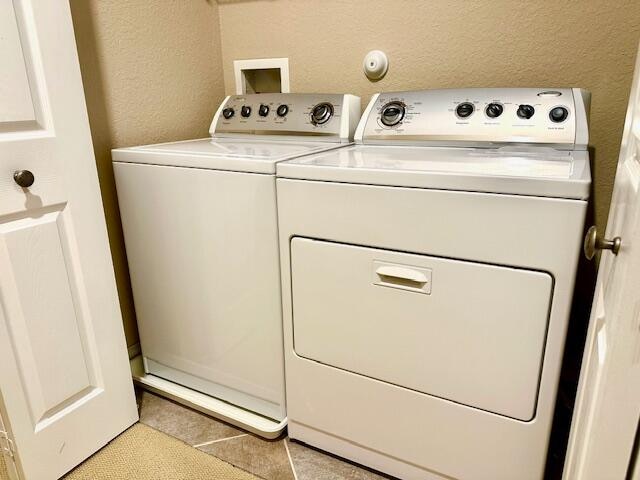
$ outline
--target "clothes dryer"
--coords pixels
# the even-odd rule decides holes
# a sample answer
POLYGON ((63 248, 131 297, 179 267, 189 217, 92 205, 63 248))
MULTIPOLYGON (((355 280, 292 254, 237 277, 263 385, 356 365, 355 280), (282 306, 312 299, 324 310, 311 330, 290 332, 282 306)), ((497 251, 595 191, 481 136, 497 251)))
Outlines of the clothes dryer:
POLYGON ((578 89, 460 89, 376 94, 371 100, 356 131, 356 145, 277 164, 277 188, 283 298, 287 400, 290 437, 404 479, 526 480, 543 476, 591 180, 587 149, 589 93, 578 89))

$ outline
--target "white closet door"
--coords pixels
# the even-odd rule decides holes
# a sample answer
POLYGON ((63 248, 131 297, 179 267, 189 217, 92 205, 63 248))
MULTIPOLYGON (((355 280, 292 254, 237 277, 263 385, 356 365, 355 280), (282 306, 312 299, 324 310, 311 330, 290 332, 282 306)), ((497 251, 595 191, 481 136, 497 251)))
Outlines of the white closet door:
POLYGON ((640 413, 640 250, 638 243, 640 239, 640 61, 639 57, 632 86, 606 233, 600 236, 611 240, 617 236, 622 240, 618 255, 606 250, 602 252, 590 322, 565 466, 564 479, 589 480, 627 479, 640 413))
POLYGON ((0 446, 11 469, 15 466, 21 478, 44 480, 60 477, 137 420, 137 416, 91 140, 68 1, 60 0, 4 0, 0 1, 0 231, 0 411, 3 423, 0 446))

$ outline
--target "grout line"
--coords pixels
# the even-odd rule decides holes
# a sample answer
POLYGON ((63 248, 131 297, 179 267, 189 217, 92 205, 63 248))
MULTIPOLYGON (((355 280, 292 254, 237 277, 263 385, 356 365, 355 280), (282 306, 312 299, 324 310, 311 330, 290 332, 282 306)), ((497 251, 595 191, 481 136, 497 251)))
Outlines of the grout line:
POLYGON ((288 446, 288 437, 283 440, 285 448, 289 461, 292 471, 294 478, 294 480, 298 480, 297 474, 295 468, 288 446))
POLYGON ((244 433, 246 434, 241 434, 229 437, 227 437, 220 439, 210 441, 195 445, 193 445, 194 448, 198 448, 204 446, 210 445, 216 443, 232 439, 248 436, 248 434, 244 433))

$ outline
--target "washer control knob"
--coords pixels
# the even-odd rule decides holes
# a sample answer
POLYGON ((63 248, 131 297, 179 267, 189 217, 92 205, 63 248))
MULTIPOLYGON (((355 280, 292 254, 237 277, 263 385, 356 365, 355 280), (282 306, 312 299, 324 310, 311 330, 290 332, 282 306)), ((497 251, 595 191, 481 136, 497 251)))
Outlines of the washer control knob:
POLYGON ((289 110, 289 108, 287 105, 283 104, 281 105, 279 105, 276 111, 277 115, 280 117, 285 117, 287 114, 289 110))
POLYGON ((264 104, 260 104, 258 112, 259 116, 264 117, 266 117, 268 114, 270 110, 269 106, 264 104))
POLYGON ((230 119, 234 116, 235 112, 236 111, 232 108, 225 108, 222 113, 224 118, 226 119, 230 119))
POLYGON ((326 123, 333 115, 333 104, 324 102, 326 103, 321 103, 314 106, 312 110, 310 115, 311 121, 314 125, 320 125, 326 123))
POLYGON ((473 104, 468 102, 464 102, 459 104, 456 108, 456 113, 458 117, 462 118, 466 118, 468 117, 474 112, 475 108, 473 104))
POLYGON ((565 107, 555 107, 550 111, 549 116, 551 121, 556 123, 560 123, 566 120, 568 116, 569 112, 568 111, 565 107))
POLYGON ((381 116, 380 120, 384 125, 389 127, 397 125, 402 121, 406 113, 406 108, 404 104, 400 102, 394 101, 395 102, 390 102, 384 105, 381 110, 381 116))
POLYGON ((534 107, 530 105, 524 104, 518 106, 517 112, 517 116, 522 119, 529 119, 534 115, 535 111, 534 107))
POLYGON ((252 109, 250 106, 246 105, 241 107, 241 116, 245 118, 248 118, 251 114, 252 109))
POLYGON ((491 103, 489 104, 488 104, 485 110, 486 114, 489 118, 496 118, 500 116, 503 112, 503 107, 501 104, 497 103, 491 103))

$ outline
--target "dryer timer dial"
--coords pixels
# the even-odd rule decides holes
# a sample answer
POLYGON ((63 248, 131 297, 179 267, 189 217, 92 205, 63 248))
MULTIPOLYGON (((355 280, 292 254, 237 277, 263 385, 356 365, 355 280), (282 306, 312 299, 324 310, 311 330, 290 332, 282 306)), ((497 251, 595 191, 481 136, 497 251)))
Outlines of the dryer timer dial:
POLYGON ((406 113, 406 108, 404 104, 400 102, 394 101, 386 104, 381 108, 380 119, 384 125, 389 127, 397 125, 403 120, 406 113))

